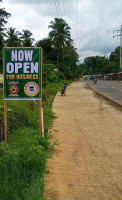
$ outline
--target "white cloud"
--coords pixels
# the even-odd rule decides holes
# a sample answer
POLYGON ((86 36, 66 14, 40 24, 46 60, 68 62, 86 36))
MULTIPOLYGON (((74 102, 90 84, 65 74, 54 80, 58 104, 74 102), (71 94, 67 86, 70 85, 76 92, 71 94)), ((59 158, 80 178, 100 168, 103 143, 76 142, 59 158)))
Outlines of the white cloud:
POLYGON ((122 14, 121 10, 122 6, 122 1, 120 0, 114 1, 116 0, 78 0, 78 20, 77 17, 77 1, 71 0, 64 0, 64 7, 63 4, 63 0, 59 0, 60 11, 57 3, 57 10, 54 3, 54 0, 7 0, 2 3, 2 7, 5 7, 7 11, 11 13, 12 15, 8 21, 7 27, 14 27, 21 32, 24 29, 29 29, 33 34, 36 40, 36 41, 45 37, 47 37, 50 30, 48 27, 50 21, 57 17, 57 11, 58 9, 58 15, 63 17, 67 22, 71 28, 71 33, 72 37, 80 55, 81 55, 80 60, 81 62, 86 57, 94 55, 100 55, 106 51, 109 52, 113 51, 116 46, 119 46, 119 40, 113 40, 113 29, 120 29, 120 25, 122 24, 122 14))

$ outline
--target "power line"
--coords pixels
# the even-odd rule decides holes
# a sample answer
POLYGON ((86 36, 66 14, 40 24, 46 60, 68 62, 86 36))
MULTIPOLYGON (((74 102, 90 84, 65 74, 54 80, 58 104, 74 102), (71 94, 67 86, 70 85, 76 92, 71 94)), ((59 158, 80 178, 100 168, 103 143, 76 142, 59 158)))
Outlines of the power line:
POLYGON ((51 13, 49 7, 47 0, 45 0, 46 2, 46 3, 48 10, 50 16, 52 19, 51 13))
POLYGON ((40 1, 43 8, 43 4, 44 4, 43 0, 40 1))
POLYGON ((41 5, 43 6, 44 4, 45 8, 47 4, 47 6, 48 12, 50 16, 50 18, 52 18, 50 10, 48 5, 47 0, 45 0, 44 2, 44 0, 41 0, 41 5), (45 2, 46 1, 46 5, 45 2))
POLYGON ((76 33, 75 46, 77 43, 77 30, 78 18, 78 0, 77 1, 77 8, 76 21, 76 33))
POLYGON ((77 1, 77 21, 78 19, 78 0, 77 1))
POLYGON ((57 7, 56 0, 54 0, 55 5, 57 14, 58 18, 59 16, 59 15, 57 7))
POLYGON ((59 0, 57 0, 57 4, 59 9, 60 18, 61 16, 61 12, 60 7, 59 0))
POLYGON ((117 35, 114 35, 113 38, 115 37, 119 38, 117 37, 120 37, 120 72, 122 72, 122 24, 121 27, 119 30, 114 30, 113 33, 116 32, 117 32, 117 35), (118 33, 119 31, 119 35, 118 33))
POLYGON ((65 12, 64 0, 63 0, 63 4, 64 14, 65 21, 66 21, 66 17, 65 12))

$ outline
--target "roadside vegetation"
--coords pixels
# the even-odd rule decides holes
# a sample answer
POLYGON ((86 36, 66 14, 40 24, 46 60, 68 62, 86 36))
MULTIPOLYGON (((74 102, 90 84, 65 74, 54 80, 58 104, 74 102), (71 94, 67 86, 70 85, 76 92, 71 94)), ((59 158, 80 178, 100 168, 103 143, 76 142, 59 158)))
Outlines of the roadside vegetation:
MULTIPOLYGON (((2 65, 2 49, 4 46, 13 47, 31 47, 35 46, 43 48, 43 71, 42 94, 42 104, 44 112, 44 130, 46 136, 42 137, 39 132, 39 101, 7 101, 8 125, 8 142, 3 142, 3 127, 4 123, 3 114, 4 109, 3 104, 3 92, 0 86, 0 173, 0 200, 43 200, 44 198, 43 194, 44 184, 44 175, 46 173, 45 167, 46 159, 50 157, 50 154, 53 148, 53 142, 49 143, 53 137, 49 130, 51 128, 52 122, 55 116, 52 110, 52 104, 56 94, 62 88, 63 82, 67 83, 70 82, 79 76, 77 69, 78 55, 73 45, 73 42, 70 35, 70 28, 64 20, 55 18, 49 25, 50 32, 48 38, 44 38, 41 40, 37 41, 33 38, 33 34, 28 30, 22 30, 21 34, 16 29, 12 27, 5 29, 5 25, 11 16, 6 10, 1 8, 0 11, 0 73, 2 74, 3 70, 2 65)), ((3 2, 0 0, 0 5, 3 2)), ((2 82, 2 77, 0 81, 2 82)))
POLYGON ((119 72, 120 60, 120 47, 119 45, 116 49, 115 47, 115 51, 111 52, 110 56, 108 57, 107 55, 101 56, 92 56, 85 58, 84 62, 78 67, 82 68, 83 75, 84 74, 100 74, 105 75, 103 74, 117 73, 119 72))
MULTIPOLYGON (((41 137, 39 134, 39 105, 38 101, 7 101, 8 109, 8 142, 0 142, 0 172, 1 170, 0 177, 0 199, 5 200, 11 200, 18 199, 16 200, 38 199, 43 199, 44 178, 46 158, 50 156, 50 153, 53 147, 50 146, 50 140, 52 136, 48 131, 51 126, 54 115, 52 111, 52 103, 55 95, 63 83, 61 82, 57 83, 48 83, 47 87, 43 91, 45 98, 43 102, 44 111, 45 133, 45 137, 41 137)), ((2 91, 0 94, 0 118, 3 122, 3 108, 2 91)))
MULTIPOLYGON (((3 74, 2 59, 2 49, 4 46, 13 47, 31 47, 35 46, 43 48, 43 82, 42 105, 44 109, 44 120, 45 138, 39 135, 39 101, 7 101, 8 125, 8 142, 3 142, 3 93, 0 87, 0 161, 0 200, 43 200, 44 178, 46 158, 49 157, 53 147, 50 143, 52 136, 49 130, 51 128, 52 122, 55 116, 52 110, 52 104, 56 94, 62 87, 62 82, 68 83, 82 75, 88 74, 99 73, 114 72, 118 71, 118 64, 119 47, 113 52, 111 54, 109 58, 97 56, 95 57, 89 57, 85 59, 83 64, 78 64, 79 55, 77 54, 77 50, 73 45, 73 41, 70 34, 70 27, 63 18, 56 18, 50 22, 49 27, 50 31, 48 37, 36 41, 30 30, 23 30, 19 32, 13 27, 6 29, 5 25, 11 16, 4 8, 0 8, 0 73, 3 74)), ((0 4, 2 4, 2 0, 0 0, 0 4)))

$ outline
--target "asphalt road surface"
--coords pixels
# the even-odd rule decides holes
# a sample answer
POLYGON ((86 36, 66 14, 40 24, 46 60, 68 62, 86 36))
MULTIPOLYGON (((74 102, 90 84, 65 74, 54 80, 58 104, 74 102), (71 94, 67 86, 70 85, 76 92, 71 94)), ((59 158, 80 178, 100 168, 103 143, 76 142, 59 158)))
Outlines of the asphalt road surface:
POLYGON ((87 82, 89 85, 91 87, 98 92, 104 95, 114 101, 120 104, 121 106, 122 104, 122 82, 120 81, 113 81, 101 80, 97 80, 97 83, 95 84, 94 85, 93 80, 90 80, 88 77, 87 82))

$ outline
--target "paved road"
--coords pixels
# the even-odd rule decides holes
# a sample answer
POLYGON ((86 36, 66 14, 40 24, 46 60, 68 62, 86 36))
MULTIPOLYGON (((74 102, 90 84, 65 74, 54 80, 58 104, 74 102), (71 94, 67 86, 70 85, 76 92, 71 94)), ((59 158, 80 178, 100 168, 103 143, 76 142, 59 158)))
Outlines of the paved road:
POLYGON ((122 105, 122 82, 114 81, 98 80, 96 86, 91 79, 90 81, 88 77, 87 83, 95 90, 109 98, 110 98, 110 99, 115 101, 121 105, 122 105))

